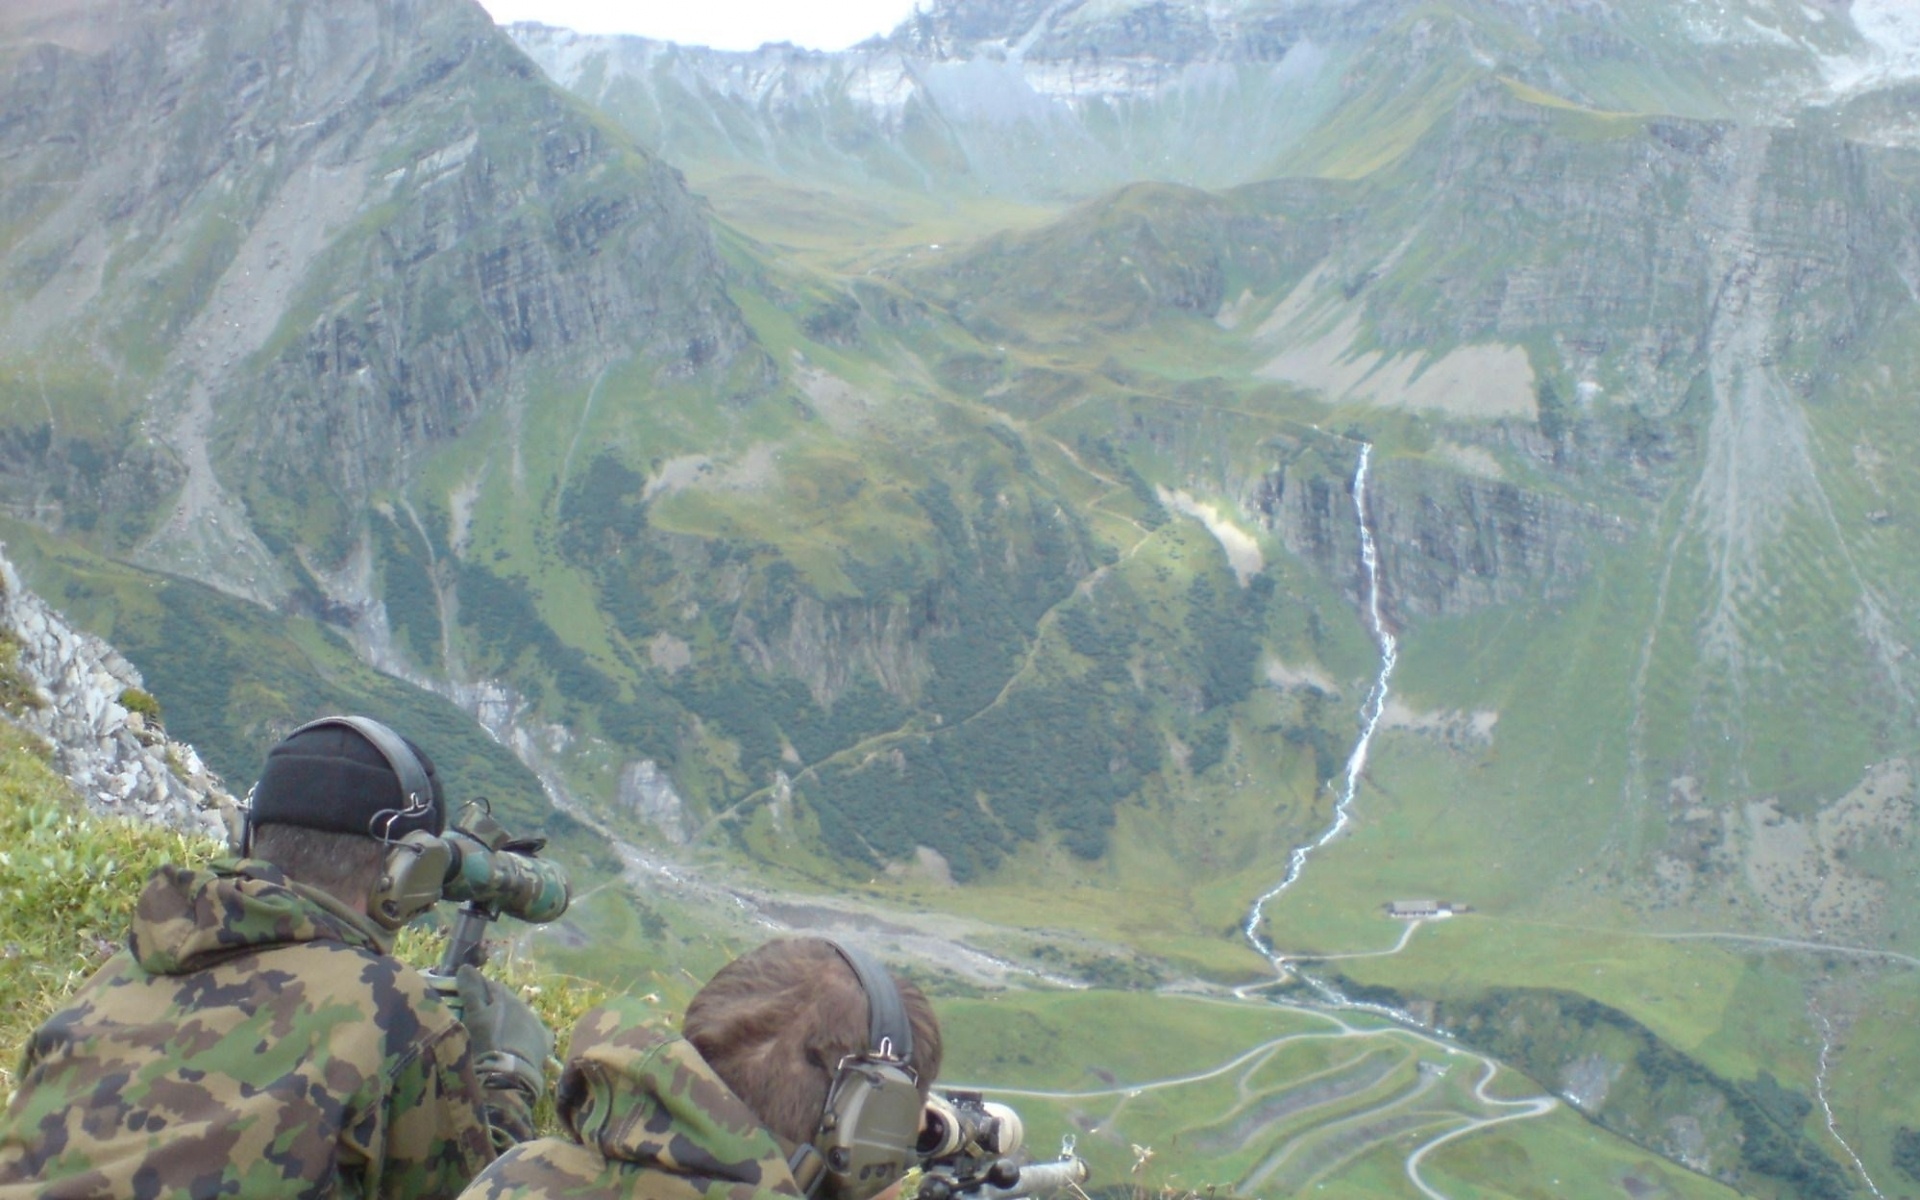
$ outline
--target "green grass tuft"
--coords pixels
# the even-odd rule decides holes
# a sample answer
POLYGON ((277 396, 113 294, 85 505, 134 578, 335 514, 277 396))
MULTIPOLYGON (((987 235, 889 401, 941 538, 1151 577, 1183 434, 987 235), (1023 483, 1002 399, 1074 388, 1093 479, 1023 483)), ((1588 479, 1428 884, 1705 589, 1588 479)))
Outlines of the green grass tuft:
POLYGON ((53 771, 30 736, 0 723, 0 864, 0 1022, 0 1082, 10 1093, 27 1035, 120 946, 141 885, 153 870, 169 861, 206 861, 219 852, 217 843, 125 821, 96 818, 87 813, 70 786, 53 771))

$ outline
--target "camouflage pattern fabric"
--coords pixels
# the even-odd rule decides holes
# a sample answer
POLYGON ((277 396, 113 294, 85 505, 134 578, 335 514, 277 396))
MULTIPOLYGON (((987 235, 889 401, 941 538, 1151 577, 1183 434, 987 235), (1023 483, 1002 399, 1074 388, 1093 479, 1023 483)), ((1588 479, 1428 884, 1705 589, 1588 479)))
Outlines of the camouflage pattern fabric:
POLYGON ((270 864, 248 860, 218 863, 210 872, 168 866, 155 873, 139 900, 127 950, 117 955, 30 1039, 18 1089, 0 1125, 0 1199, 97 1197, 442 1197, 455 1195, 494 1155, 472 1071, 467 1033, 421 975, 388 955, 389 943, 376 926, 324 892, 292 883, 270 864))
POLYGON ((587 1013, 575 1027, 568 1061, 558 1089, 558 1111, 568 1138, 546 1138, 513 1147, 477 1178, 465 1194, 465 1200, 615 1200, 794 1200, 801 1195, 776 1140, 688 1042, 641 1027, 650 1011, 631 1001, 617 1000, 587 1013))

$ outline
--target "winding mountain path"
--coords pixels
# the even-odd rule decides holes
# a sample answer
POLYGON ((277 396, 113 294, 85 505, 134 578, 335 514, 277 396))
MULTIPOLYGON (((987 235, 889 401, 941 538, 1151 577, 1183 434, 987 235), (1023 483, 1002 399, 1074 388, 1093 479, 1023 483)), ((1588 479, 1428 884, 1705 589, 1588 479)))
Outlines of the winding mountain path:
POLYGON ((1420 1165, 1431 1152, 1448 1143, 1503 1123, 1545 1116, 1558 1106, 1558 1102, 1550 1097, 1544 1097, 1510 1100, 1489 1096, 1485 1090, 1497 1072, 1497 1066, 1492 1059, 1483 1059, 1485 1070, 1475 1086, 1474 1095, 1481 1102, 1494 1107, 1508 1107, 1518 1110, 1474 1121, 1425 1142, 1407 1157, 1405 1167, 1407 1178, 1429 1200, 1451 1200, 1447 1196, 1426 1182, 1420 1173, 1420 1165))
MULTIPOLYGON (((1472 1118, 1421 1143, 1404 1160, 1408 1180, 1430 1200, 1451 1200, 1422 1178, 1419 1167, 1428 1154, 1444 1145, 1501 1124, 1545 1116, 1560 1106, 1550 1095, 1505 1100, 1486 1091, 1502 1066, 1494 1059, 1431 1034, 1394 1025, 1359 1027, 1326 1008, 1287 1003, 1195 996, 1204 1002, 1273 1008, 1327 1022, 1329 1029, 1292 1033, 1269 1039, 1206 1070, 1090 1089, 1046 1089, 1001 1087, 978 1082, 953 1085, 989 1091, 996 1097, 1059 1101, 1083 1101, 1107 1098, 1133 1099, 1147 1093, 1208 1083, 1239 1072, 1240 1104, 1219 1118, 1226 1121, 1244 1110, 1252 1098, 1247 1081, 1282 1047, 1310 1041, 1381 1041, 1441 1050, 1448 1056, 1478 1064, 1481 1074, 1473 1089, 1473 1098, 1495 1112, 1472 1118)), ((1285 1165, 1306 1139, 1326 1137, 1332 1128, 1350 1126, 1369 1131, 1366 1119, 1404 1108, 1431 1089, 1441 1073, 1422 1068, 1414 1086, 1403 1089, 1360 1111, 1342 1113, 1332 1122, 1309 1124, 1287 1139, 1256 1167, 1244 1182, 1255 1188, 1285 1165)), ((1380 1125, 1379 1136, 1362 1136, 1339 1154, 1342 1162, 1421 1125, 1447 1123, 1459 1115, 1425 1114, 1412 1126, 1398 1120, 1380 1125)), ((1334 1090, 1311 1103, 1276 1114, 1264 1124, 1271 1127, 1351 1098, 1354 1093, 1334 1090)), ((1297 1088, 1355 1065, 1349 1061, 1288 1083, 1297 1088)))

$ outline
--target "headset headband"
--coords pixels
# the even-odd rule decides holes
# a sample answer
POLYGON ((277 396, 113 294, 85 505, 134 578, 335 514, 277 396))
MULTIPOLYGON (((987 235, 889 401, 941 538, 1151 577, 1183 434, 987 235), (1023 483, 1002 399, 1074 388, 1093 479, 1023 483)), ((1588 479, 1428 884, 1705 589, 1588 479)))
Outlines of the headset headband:
POLYGON ((854 972, 866 997, 870 1015, 869 1054, 902 1063, 911 1063, 914 1048, 911 1025, 903 1002, 891 976, 875 958, 860 949, 829 940, 829 944, 854 972))
MULTIPOLYGON (((371 718, 355 715, 337 715, 320 718, 302 725, 289 734, 289 738, 308 730, 333 726, 343 726, 354 730, 375 747, 398 779, 403 795, 402 810, 388 810, 385 814, 389 825, 396 819, 432 805, 431 781, 417 756, 401 737, 385 724, 371 718)), ((368 835, 383 839, 385 832, 369 828, 368 835)))

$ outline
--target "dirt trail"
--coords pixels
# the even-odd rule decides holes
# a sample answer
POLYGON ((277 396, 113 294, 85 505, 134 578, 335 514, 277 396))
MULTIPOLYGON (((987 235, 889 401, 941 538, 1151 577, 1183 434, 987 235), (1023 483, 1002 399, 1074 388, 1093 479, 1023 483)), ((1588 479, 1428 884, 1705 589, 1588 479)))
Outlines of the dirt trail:
POLYGON ((1694 931, 1668 932, 1636 930, 1520 918, 1506 918, 1510 923, 1552 929, 1563 929, 1576 932, 1671 941, 1716 941, 1763 946, 1786 950, 1884 960, 1920 968, 1920 957, 1892 951, 1843 944, 1723 931, 1694 931))

